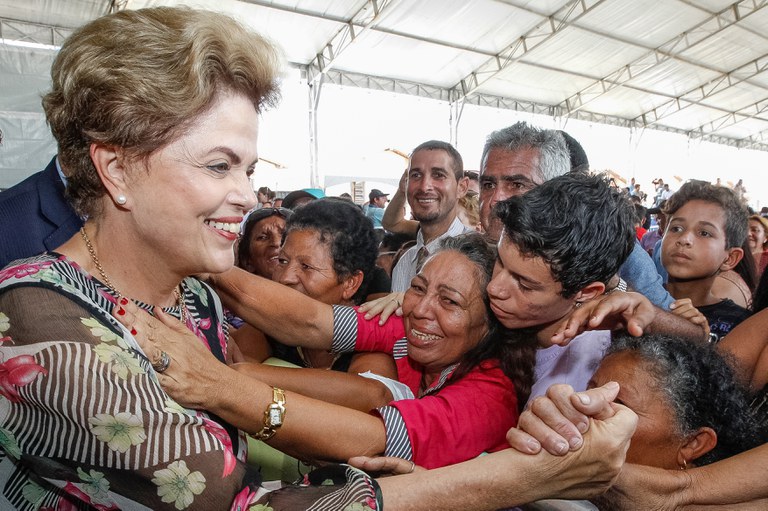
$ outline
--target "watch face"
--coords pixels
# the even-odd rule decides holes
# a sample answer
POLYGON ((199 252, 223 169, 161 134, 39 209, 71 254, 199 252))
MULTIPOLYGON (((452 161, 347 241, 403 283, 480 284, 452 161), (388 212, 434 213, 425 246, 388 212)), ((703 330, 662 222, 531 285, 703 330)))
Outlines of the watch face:
POLYGON ((269 422, 270 426, 278 426, 282 424, 282 420, 281 413, 280 409, 276 407, 272 407, 269 411, 269 422))

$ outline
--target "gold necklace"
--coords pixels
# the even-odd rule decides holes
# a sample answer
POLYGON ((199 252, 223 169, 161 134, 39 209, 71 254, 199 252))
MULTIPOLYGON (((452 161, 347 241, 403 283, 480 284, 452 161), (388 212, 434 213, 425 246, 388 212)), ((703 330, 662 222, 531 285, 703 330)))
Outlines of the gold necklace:
MULTIPOLYGON (((112 283, 103 268, 97 256, 94 248, 83 226, 81 227, 80 232, 90 256, 99 273, 102 280, 119 298, 123 298, 124 296, 112 283)), ((186 324, 186 320, 187 318, 182 295, 177 287, 173 291, 175 299, 176 298, 180 313, 180 320, 182 324, 186 324)))

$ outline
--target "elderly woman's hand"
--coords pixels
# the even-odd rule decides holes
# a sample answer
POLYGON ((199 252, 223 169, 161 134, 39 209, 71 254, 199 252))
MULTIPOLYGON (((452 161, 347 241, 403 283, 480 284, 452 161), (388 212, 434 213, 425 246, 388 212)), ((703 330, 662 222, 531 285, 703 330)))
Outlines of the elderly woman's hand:
POLYGON ((552 385, 547 391, 546 396, 539 396, 532 401, 528 409, 521 414, 517 428, 510 429, 507 434, 507 440, 512 448, 524 453, 535 454, 543 448, 552 455, 561 456, 578 449, 583 445, 583 434, 589 430, 591 418, 603 420, 613 416, 617 406, 613 402, 618 394, 619 386, 616 382, 610 382, 602 386, 582 392, 576 393, 570 385, 562 384, 552 385))
POLYGON ((642 294, 634 292, 615 292, 584 303, 573 311, 562 323, 551 339, 552 344, 565 345, 578 335, 587 330, 611 330, 624 329, 633 336, 640 336, 656 317, 656 310, 651 302, 642 294))
POLYGON ((229 368, 216 359, 205 344, 175 318, 163 312, 159 307, 155 308, 155 317, 128 300, 124 300, 114 307, 113 314, 132 334, 157 372, 158 381, 166 392, 181 405, 196 409, 215 409, 215 400, 223 388, 231 388, 226 384, 229 368), (167 354, 169 365, 162 371, 163 353, 167 354))
POLYGON ((370 320, 379 315, 379 325, 383 325, 393 313, 397 316, 403 316, 402 305, 404 296, 404 292, 395 292, 388 295, 365 303, 360 306, 359 311, 365 313, 364 319, 370 320))

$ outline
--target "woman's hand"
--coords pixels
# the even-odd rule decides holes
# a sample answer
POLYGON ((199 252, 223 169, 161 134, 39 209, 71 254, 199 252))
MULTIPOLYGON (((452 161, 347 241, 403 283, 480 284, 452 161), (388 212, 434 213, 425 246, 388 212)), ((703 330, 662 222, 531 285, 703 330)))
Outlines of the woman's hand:
POLYGON ((561 456, 578 449, 583 445, 583 435, 590 429, 590 418, 601 420, 610 418, 615 414, 617 407, 613 402, 618 394, 619 386, 616 382, 609 382, 600 387, 576 393, 570 385, 562 384, 552 385, 547 391, 546 395, 535 398, 528 409, 521 414, 517 428, 510 429, 507 434, 507 440, 512 448, 527 454, 536 454, 543 448, 552 455, 561 456))
POLYGON ((365 303, 360 306, 359 310, 365 313, 364 318, 370 320, 379 315, 379 325, 383 325, 393 313, 397 316, 403 316, 402 305, 404 296, 404 292, 395 292, 383 297, 365 303))
POLYGON ((656 309, 646 297, 639 293, 633 292, 612 292, 612 293, 584 303, 573 311, 562 323, 552 338, 552 344, 566 345, 575 337, 587 330, 613 330, 624 329, 633 336, 640 336, 656 317, 656 309))
POLYGON ((157 372, 158 381, 166 392, 182 406, 197 409, 216 409, 215 402, 222 388, 234 388, 227 386, 228 368, 213 356, 207 346, 195 335, 175 318, 163 312, 159 307, 155 308, 155 317, 128 300, 124 300, 113 309, 113 316, 130 331, 153 366, 160 364, 163 351, 170 357, 170 365, 163 372, 157 372))

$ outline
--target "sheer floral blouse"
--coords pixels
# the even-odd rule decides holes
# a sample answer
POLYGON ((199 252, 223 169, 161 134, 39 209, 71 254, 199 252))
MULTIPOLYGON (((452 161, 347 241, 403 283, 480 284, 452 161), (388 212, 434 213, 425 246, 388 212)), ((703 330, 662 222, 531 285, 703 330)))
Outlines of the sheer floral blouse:
MULTIPOLYGON (((130 333, 109 315, 116 298, 112 291, 63 255, 50 254, 16 262, 0 272, 0 479, 0 509, 201 509, 228 509, 242 501, 253 501, 260 482, 258 473, 245 467, 246 443, 242 433, 215 416, 181 407, 162 390, 152 367, 130 333)), ((190 277, 182 283, 188 327, 224 362, 228 338, 219 300, 206 285, 190 277)), ((164 309, 179 319, 181 310, 177 307, 164 309)))

